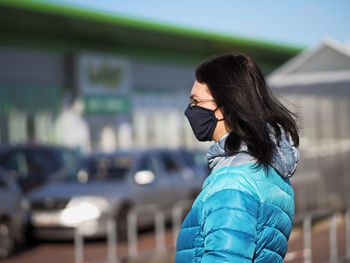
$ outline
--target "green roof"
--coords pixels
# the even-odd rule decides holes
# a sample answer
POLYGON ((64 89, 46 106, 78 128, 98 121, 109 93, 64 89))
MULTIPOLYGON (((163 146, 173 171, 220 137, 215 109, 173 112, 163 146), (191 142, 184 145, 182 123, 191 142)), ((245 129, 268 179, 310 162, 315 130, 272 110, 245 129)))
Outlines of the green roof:
POLYGON ((59 3, 29 0, 1 0, 0 4, 1 8, 0 14, 1 30, 6 33, 0 38, 5 44, 10 36, 10 40, 16 39, 19 44, 24 37, 26 43, 32 41, 34 45, 43 42, 52 42, 62 47, 67 46, 74 47, 78 50, 82 49, 92 49, 123 53, 140 53, 152 56, 171 57, 180 59, 196 61, 201 58, 217 53, 236 51, 245 53, 261 63, 266 63, 267 67, 276 67, 306 47, 294 46, 277 42, 247 38, 194 29, 130 17, 116 13, 59 3), (13 32, 17 32, 15 36, 13 32))

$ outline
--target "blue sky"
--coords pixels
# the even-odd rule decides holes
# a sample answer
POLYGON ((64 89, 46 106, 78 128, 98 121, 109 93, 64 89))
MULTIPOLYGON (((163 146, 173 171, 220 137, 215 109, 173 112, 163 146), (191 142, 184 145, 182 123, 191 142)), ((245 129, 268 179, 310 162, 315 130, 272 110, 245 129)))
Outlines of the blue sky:
POLYGON ((350 0, 293 0, 288 1, 274 0, 252 0, 248 1, 228 0, 171 0, 131 0, 127 1, 109 0, 40 0, 44 2, 54 2, 80 6, 84 8, 91 8, 119 14, 168 24, 237 36, 246 37, 306 47, 317 45, 325 37, 330 37, 341 42, 350 42, 350 0))

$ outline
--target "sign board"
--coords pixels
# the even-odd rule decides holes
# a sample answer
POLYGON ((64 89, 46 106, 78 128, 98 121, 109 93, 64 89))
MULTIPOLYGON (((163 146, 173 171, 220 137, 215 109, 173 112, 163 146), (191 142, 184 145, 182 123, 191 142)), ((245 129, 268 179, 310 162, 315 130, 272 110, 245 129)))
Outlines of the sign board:
POLYGON ((84 107, 84 113, 87 114, 112 114, 129 113, 131 110, 132 103, 130 98, 125 96, 113 96, 93 95, 86 95, 83 97, 84 107))
POLYGON ((99 94, 117 94, 130 92, 131 85, 130 82, 130 65, 128 60, 111 55, 87 54, 78 55, 77 66, 79 89, 82 94, 92 94, 90 93, 99 94))

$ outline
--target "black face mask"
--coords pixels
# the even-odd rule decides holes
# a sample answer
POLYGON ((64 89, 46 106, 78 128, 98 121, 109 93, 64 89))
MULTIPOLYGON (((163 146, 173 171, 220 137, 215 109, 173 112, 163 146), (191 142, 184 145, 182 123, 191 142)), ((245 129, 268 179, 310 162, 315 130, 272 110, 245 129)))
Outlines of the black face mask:
MULTIPOLYGON (((213 138, 213 134, 216 127, 218 121, 219 121, 215 116, 215 111, 218 109, 212 110, 198 106, 195 106, 191 107, 189 105, 185 111, 185 115, 187 118, 197 139, 200 141, 211 141, 213 138)), ((224 119, 219 119, 222 120, 224 119)))

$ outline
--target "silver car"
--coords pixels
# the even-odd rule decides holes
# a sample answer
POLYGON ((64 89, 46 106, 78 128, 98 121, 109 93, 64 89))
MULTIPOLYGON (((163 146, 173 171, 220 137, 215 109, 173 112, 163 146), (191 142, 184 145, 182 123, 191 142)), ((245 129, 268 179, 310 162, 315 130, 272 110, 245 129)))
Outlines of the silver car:
POLYGON ((0 259, 5 258, 11 255, 15 246, 16 242, 20 242, 24 241, 24 237, 26 222, 27 208, 28 206, 18 186, 14 181, 10 175, 4 170, 0 168, 0 236, 0 259))
MULTIPOLYGON (((84 158, 64 174, 60 180, 41 187, 34 191, 29 196, 31 211, 31 220, 34 236, 41 239, 64 239, 73 237, 73 231, 76 226, 84 224, 83 233, 84 237, 100 237, 106 235, 106 218, 112 215, 117 221, 119 238, 125 238, 126 230, 126 214, 134 207, 140 207, 150 204, 155 204, 165 211, 166 218, 170 218, 171 207, 180 199, 193 199, 199 193, 206 174, 198 174, 187 164, 179 150, 154 149, 150 150, 93 154, 84 158)), ((151 214, 144 213, 138 220, 140 227, 150 224, 153 219, 151 214)))

